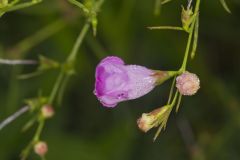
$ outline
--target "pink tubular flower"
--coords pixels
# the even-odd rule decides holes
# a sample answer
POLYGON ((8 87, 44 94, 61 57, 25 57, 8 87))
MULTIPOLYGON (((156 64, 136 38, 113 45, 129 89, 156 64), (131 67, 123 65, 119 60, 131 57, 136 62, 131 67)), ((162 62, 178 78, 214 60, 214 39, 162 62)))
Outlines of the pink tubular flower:
POLYGON ((95 88, 94 93, 102 104, 106 107, 114 107, 120 102, 124 101, 138 98, 150 92, 156 85, 157 80, 156 76, 153 76, 155 72, 145 67, 136 65, 124 65, 123 60, 117 57, 113 56, 109 56, 102 60, 98 65, 96 69, 95 77, 96 79, 95 84, 95 88))

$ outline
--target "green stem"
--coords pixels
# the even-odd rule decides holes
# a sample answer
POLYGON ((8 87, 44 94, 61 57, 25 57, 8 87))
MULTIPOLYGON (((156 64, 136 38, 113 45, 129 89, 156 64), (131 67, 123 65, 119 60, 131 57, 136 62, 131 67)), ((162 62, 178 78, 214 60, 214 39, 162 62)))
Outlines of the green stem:
POLYGON ((64 77, 65 73, 64 72, 60 72, 60 74, 58 76, 56 81, 50 94, 49 100, 49 104, 52 104, 57 94, 59 88, 64 77))
MULTIPOLYGON (((92 17, 89 17, 86 21, 78 37, 70 54, 66 61, 68 63, 74 63, 75 59, 77 55, 78 50, 82 43, 84 38, 90 27, 92 17)), ((50 103, 53 103, 54 100, 58 91, 60 90, 59 100, 60 100, 62 95, 63 95, 64 90, 68 80, 69 80, 68 74, 66 78, 65 75, 64 71, 63 73, 61 72, 57 80, 57 84, 56 82, 52 92, 50 96, 50 103), (61 84, 63 85, 61 88, 61 84)), ((96 2, 96 3, 93 7, 92 11, 96 13, 97 12, 98 12, 100 8, 104 1, 105 0, 100 0, 96 2)), ((68 0, 71 2, 77 2, 74 0, 68 0)))
POLYGON ((180 92, 176 91, 173 99, 170 105, 171 107, 172 108, 176 103, 177 98, 179 93, 180 92))
POLYGON ((173 0, 163 0, 161 3, 162 5, 167 3, 173 0))
POLYGON ((178 101, 176 107, 176 112, 178 112, 180 105, 182 97, 181 93, 178 98, 178 101))
POLYGON ((26 160, 32 148, 35 144, 35 143, 39 141, 41 133, 43 129, 45 123, 45 119, 44 119, 40 117, 38 126, 37 131, 36 131, 34 136, 33 138, 26 148, 22 151, 21 156, 21 160, 26 160))
POLYGON ((26 8, 32 6, 41 2, 43 0, 38 0, 37 2, 37 0, 34 2, 26 2, 21 4, 15 5, 10 7, 3 11, 5 12, 9 12, 21 9, 26 8))
POLYGON ((89 29, 90 25, 90 23, 88 22, 86 22, 83 27, 77 39, 71 52, 68 58, 67 59, 68 62, 71 61, 75 60, 76 56, 80 46, 81 46, 82 43, 85 36, 89 29))
MULTIPOLYGON (((180 67, 179 71, 184 72, 186 69, 187 62, 189 54, 189 52, 192 40, 194 26, 196 22, 196 18, 194 18, 193 23, 191 25, 189 32, 189 34, 186 48, 183 61, 181 68, 180 67)), ((200 0, 197 0, 194 12, 194 16, 195 15, 199 12, 200 0)))
POLYGON ((172 99, 174 87, 176 79, 176 76, 175 76, 172 82, 171 88, 170 91, 168 100, 167 104, 171 104, 170 103, 172 99))
POLYGON ((192 60, 195 56, 197 48, 198 38, 199 23, 199 15, 196 16, 196 21, 194 27, 194 32, 193 45, 191 54, 191 58, 192 60))
MULTIPOLYGON (((80 46, 81 46, 81 45, 86 34, 89 29, 90 25, 88 21, 87 20, 83 27, 77 39, 71 52, 66 61, 70 63, 75 61, 76 56, 80 46)), ((65 71, 62 70, 59 75, 57 79, 55 84, 54 85, 53 89, 50 95, 49 102, 51 104, 53 103, 62 82, 65 76, 65 71)))
POLYGON ((148 27, 148 29, 153 30, 158 29, 162 29, 165 30, 163 29, 168 30, 178 30, 182 31, 185 30, 181 27, 173 26, 156 26, 152 27, 148 27))
MULTIPOLYGON (((85 23, 75 43, 71 52, 66 61, 66 63, 71 63, 75 61, 77 54, 78 51, 83 41, 83 40, 87 33, 90 27, 90 19, 88 18, 85 23)), ((50 95, 49 102, 50 104, 53 103, 53 102, 56 97, 58 91, 60 87, 65 76, 65 74, 63 70, 62 70, 57 79, 52 91, 50 95)), ((99 0, 94 7, 93 10, 97 12, 104 1, 105 0, 99 0)), ((68 74, 67 76, 69 76, 68 74)))
POLYGON ((38 141, 39 141, 41 133, 43 129, 45 123, 45 119, 41 118, 39 121, 39 124, 36 132, 34 136, 33 141, 34 143, 38 141))
POLYGON ((87 7, 80 2, 75 0, 68 0, 69 2, 77 6, 82 9, 84 13, 89 14, 89 11, 87 7))
POLYGON ((162 2, 162 0, 156 0, 155 3, 154 13, 155 15, 159 15, 160 13, 162 2))
POLYGON ((62 84, 59 89, 57 99, 57 105, 60 105, 62 101, 63 95, 64 97, 64 92, 67 86, 67 84, 70 78, 69 76, 65 76, 67 77, 63 78, 62 84))

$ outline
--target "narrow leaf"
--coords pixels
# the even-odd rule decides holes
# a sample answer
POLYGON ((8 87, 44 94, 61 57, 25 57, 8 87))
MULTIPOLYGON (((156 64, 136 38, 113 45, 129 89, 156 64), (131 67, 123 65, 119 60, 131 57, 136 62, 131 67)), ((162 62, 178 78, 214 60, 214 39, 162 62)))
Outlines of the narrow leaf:
POLYGON ((157 30, 159 29, 166 30, 183 30, 183 28, 182 27, 172 26, 154 26, 152 27, 148 27, 148 29, 152 30, 156 30, 155 29, 157 30))
POLYGON ((24 132, 26 131, 33 126, 33 125, 37 119, 35 116, 34 118, 33 118, 24 125, 21 131, 24 132))
POLYGON ((182 97, 181 93, 178 98, 178 101, 176 107, 176 112, 178 112, 180 105, 182 97))
POLYGON ((40 71, 35 71, 35 72, 24 74, 19 75, 17 78, 22 80, 32 78, 40 75, 44 72, 40 71))
POLYGON ((170 91, 168 100, 167 104, 171 104, 170 103, 172 99, 174 87, 175 86, 176 76, 175 76, 172 82, 171 88, 170 91))
POLYGON ((161 5, 162 3, 162 5, 172 1, 173 0, 162 0, 161 5))
POLYGON ((196 52, 197 48, 198 38, 199 24, 199 15, 197 15, 195 24, 194 29, 194 34, 193 45, 191 55, 191 59, 194 59, 196 52))
POLYGON ((76 0, 69 0, 69 2, 75 5, 81 9, 82 9, 82 10, 85 14, 89 14, 89 11, 87 7, 80 2, 76 0))
POLYGON ((226 2, 224 1, 226 0, 219 0, 225 10, 229 13, 231 13, 231 11, 228 6, 226 2))
POLYGON ((162 130, 164 126, 165 125, 161 124, 158 129, 153 139, 153 141, 155 141, 157 137, 158 137, 162 130))

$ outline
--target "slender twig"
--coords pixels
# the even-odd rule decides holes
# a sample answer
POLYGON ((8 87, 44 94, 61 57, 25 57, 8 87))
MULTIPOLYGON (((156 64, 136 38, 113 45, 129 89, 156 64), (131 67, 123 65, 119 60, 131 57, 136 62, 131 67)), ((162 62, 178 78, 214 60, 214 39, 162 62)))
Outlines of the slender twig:
POLYGON ((162 3, 162 5, 167 3, 173 0, 162 0, 161 5, 162 3))
POLYGON ((37 4, 43 1, 41 0, 36 0, 32 2, 27 2, 15 5, 9 6, 11 7, 6 7, 6 10, 4 7, 3 11, 5 12, 9 12, 21 9, 29 7, 37 4))
POLYGON ((67 61, 71 61, 74 60, 81 45, 85 36, 89 29, 90 25, 90 23, 88 22, 86 22, 83 27, 76 41, 70 54, 68 58, 67 57, 67 61))
POLYGON ((191 6, 192 2, 192 0, 188 0, 187 10, 188 9, 189 10, 191 6))
MULTIPOLYGON (((86 35, 89 30, 91 24, 92 16, 88 17, 72 49, 72 50, 69 55, 66 59, 64 64, 66 65, 70 65, 70 67, 73 67, 74 62, 75 62, 78 51, 86 35)), ((51 92, 49 98, 48 103, 51 104, 53 103, 59 91, 62 84, 64 84, 64 80, 68 81, 67 80, 69 79, 65 77, 68 77, 72 74, 68 74, 68 71, 63 67, 58 76, 51 92)), ((44 125, 45 119, 43 118, 39 120, 38 128, 34 135, 33 139, 32 140, 27 147, 23 150, 22 155, 22 159, 24 159, 25 160, 28 156, 33 143, 40 139, 41 133, 44 127, 44 125)), ((98 1, 97 1, 93 8, 94 13, 95 12, 99 11, 100 7, 104 1, 105 0, 100 0, 98 1)), ((73 68, 70 68, 71 71, 73 68)))
POLYGON ((197 48, 198 41, 198 37, 199 23, 199 15, 197 15, 196 18, 196 22, 194 28, 194 32, 193 45, 191 53, 191 58, 192 60, 195 56, 197 48))
POLYGON ((173 26, 155 26, 151 27, 146 27, 151 30, 158 29, 162 29, 165 30, 163 29, 168 30, 181 30, 179 31, 185 30, 181 27, 173 26))
MULTIPOLYGON (((194 26, 196 22, 196 17, 195 19, 194 17, 193 22, 190 28, 188 39, 186 48, 183 61, 182 65, 180 69, 180 71, 185 71, 186 69, 187 62, 189 54, 189 52, 192 41, 193 32, 194 26)), ((200 0, 197 0, 194 12, 194 14, 197 14, 199 12, 200 0)))
POLYGON ((28 111, 30 108, 29 106, 25 106, 23 107, 13 114, 0 123, 0 130, 1 130, 6 126, 16 119, 21 115, 28 111))
POLYGON ((37 64, 37 61, 31 60, 16 60, 4 59, 0 59, 0 64, 11 65, 33 65, 37 64))
MULTIPOLYGON (((81 46, 83 39, 85 36, 90 27, 90 26, 89 22, 86 22, 78 37, 70 54, 68 58, 67 57, 67 62, 71 63, 71 61, 74 61, 80 46, 81 46)), ((65 72, 63 70, 59 75, 54 86, 52 91, 50 95, 49 102, 49 103, 53 103, 54 100, 61 84, 62 84, 62 82, 65 76, 65 72)))
MULTIPOLYGON (((76 58, 78 51, 90 27, 91 17, 87 19, 76 41, 71 52, 67 58, 66 63, 73 63, 73 65, 76 58)), ((64 84, 65 84, 68 83, 63 81, 68 81, 68 78, 65 78, 66 75, 65 72, 66 71, 62 70, 58 77, 51 93, 50 94, 49 103, 53 103, 59 90, 61 85, 64 84)), ((97 1, 93 8, 94 11, 97 12, 98 12, 100 8, 104 1, 105 0, 100 0, 98 1, 97 1)), ((68 77, 69 75, 69 74, 67 75, 68 77)))
POLYGON ((154 13, 155 15, 159 15, 160 13, 161 8, 162 4, 162 0, 156 0, 155 2, 155 6, 154 13))
POLYGON ((176 112, 178 112, 180 105, 182 97, 181 93, 178 98, 178 101, 176 107, 176 112))
POLYGON ((225 10, 229 13, 231 14, 231 11, 228 6, 226 2, 224 1, 226 0, 220 0, 220 2, 225 10))
POLYGON ((84 13, 89 14, 90 11, 89 11, 87 7, 80 2, 75 0, 68 0, 69 2, 77 6, 82 9, 84 13))

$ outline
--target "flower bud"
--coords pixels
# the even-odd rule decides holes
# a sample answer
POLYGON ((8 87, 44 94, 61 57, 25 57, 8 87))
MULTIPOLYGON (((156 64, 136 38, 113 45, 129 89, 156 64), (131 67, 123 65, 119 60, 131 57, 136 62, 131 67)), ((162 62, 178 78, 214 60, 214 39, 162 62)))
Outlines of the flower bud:
POLYGON ((160 85, 172 77, 178 73, 175 71, 163 71, 157 70, 157 72, 156 70, 152 76, 155 78, 156 78, 156 82, 155 83, 156 85, 160 85))
POLYGON ((183 5, 182 7, 182 11, 181 16, 182 25, 185 30, 188 31, 189 27, 192 22, 192 18, 193 14, 192 8, 188 9, 184 9, 183 5))
POLYGON ((45 105, 41 108, 41 112, 44 118, 51 118, 54 114, 54 110, 52 106, 50 105, 45 105))
POLYGON ((45 156, 46 152, 47 154, 48 148, 47 143, 43 141, 41 141, 37 142, 34 146, 34 152, 38 155, 42 157, 45 156))
POLYGON ((176 87, 177 87, 179 92, 183 95, 185 95, 189 96, 193 95, 197 92, 200 87, 200 81, 197 75, 192 73, 190 73, 186 71, 187 72, 185 72, 177 77, 176 80, 176 87))
POLYGON ((143 113, 141 117, 137 120, 137 124, 140 130, 144 131, 142 132, 147 132, 149 130, 154 127, 157 127, 159 125, 159 121, 157 120, 161 117, 159 116, 163 116, 166 112, 168 108, 166 105, 165 107, 163 107, 156 109, 149 113, 143 113))

